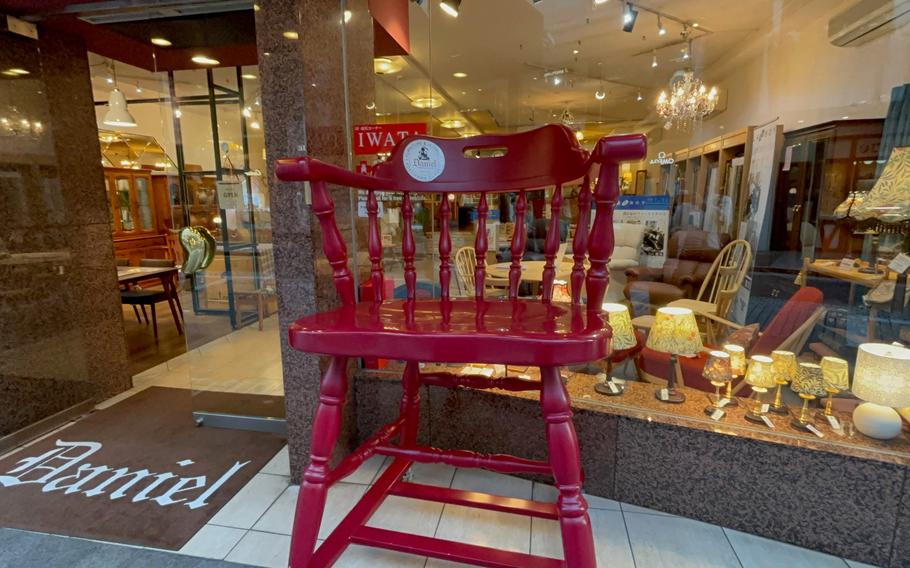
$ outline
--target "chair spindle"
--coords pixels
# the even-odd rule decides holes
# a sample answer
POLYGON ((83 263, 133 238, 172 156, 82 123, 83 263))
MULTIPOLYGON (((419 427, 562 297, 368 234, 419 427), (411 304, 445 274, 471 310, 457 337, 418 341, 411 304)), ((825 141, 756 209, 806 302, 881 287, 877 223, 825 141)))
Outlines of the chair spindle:
POLYGON ((368 191, 367 209, 369 224, 368 247, 369 255, 371 263, 371 279, 373 290, 373 301, 380 304, 384 299, 384 287, 383 285, 384 277, 382 258, 382 247, 380 227, 378 216, 378 203, 373 189, 368 191))
POLYGON ((356 302, 353 276, 348 266, 347 250, 344 239, 336 223, 334 205, 325 183, 321 181, 315 181, 311 184, 312 190, 312 206, 321 226, 322 234, 323 251, 333 271, 333 280, 337 291, 343 305, 352 305, 356 302))
POLYGON ((618 182, 619 174, 619 167, 618 162, 605 162, 601 167, 596 187, 593 195, 596 207, 595 218, 590 234, 588 244, 590 267, 587 274, 586 286, 587 298, 588 310, 599 311, 609 283, 609 274, 607 266, 612 255, 614 247, 613 211, 619 192, 618 182))
POLYGON ((514 229, 511 246, 511 264, 509 272, 509 299, 517 299, 518 295, 518 290, 521 277, 521 260, 523 256, 527 235, 525 223, 525 215, 527 203, 526 198, 525 191, 521 190, 516 201, 514 229))
POLYGON ((476 300, 482 300, 484 296, 486 269, 486 255, 488 250, 487 227, 488 204, 485 192, 481 192, 478 207, 478 225, 475 240, 475 268, 474 272, 475 296, 476 300))
POLYGON ((413 208, 411 202, 409 192, 404 192, 402 204, 402 215, 404 223, 404 232, 402 238, 402 252, 404 263, 404 276, 407 293, 407 300, 414 300, 416 296, 416 273, 414 264, 415 252, 415 244, 412 225, 413 217, 413 208))
POLYGON ((550 224, 547 233, 544 247, 545 255, 545 263, 542 275, 542 299, 545 303, 551 301, 556 271, 555 261, 558 250, 560 246, 560 214, 563 201, 561 185, 557 184, 551 199, 551 213, 550 224))
POLYGON ((440 226, 439 251, 440 260, 439 275, 441 295, 442 299, 449 299, 450 295, 451 268, 450 264, 451 240, 449 225, 450 207, 447 193, 442 193, 442 202, 440 206, 440 226))
POLYGON ((591 201, 590 183, 589 176, 585 175, 578 197, 578 219, 572 245, 574 262, 570 278, 572 299, 573 305, 580 305, 582 288, 585 277, 585 270, 584 263, 587 253, 591 209, 590 205, 591 201))

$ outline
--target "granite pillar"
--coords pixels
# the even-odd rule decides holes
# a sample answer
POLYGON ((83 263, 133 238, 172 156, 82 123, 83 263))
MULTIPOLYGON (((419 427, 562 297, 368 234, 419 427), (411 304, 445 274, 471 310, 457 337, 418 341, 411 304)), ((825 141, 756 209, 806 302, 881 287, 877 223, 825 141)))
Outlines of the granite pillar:
MULTIPOLYGON (((261 3, 255 14, 266 150, 270 188, 278 306, 292 476, 296 481, 308 458, 312 419, 318 398, 318 384, 326 361, 295 351, 287 345, 287 326, 302 315, 332 308, 337 301, 329 267, 321 253, 321 233, 307 201, 303 183, 280 183, 274 176, 275 159, 306 155, 349 168, 350 125, 374 120, 366 107, 373 98, 372 24, 365 0, 273 0, 261 3), (353 13, 349 21, 342 25, 345 8, 353 13)), ((338 223, 347 241, 352 269, 361 274, 366 265, 356 257, 363 239, 356 239, 354 212, 355 200, 348 188, 331 187, 338 223)), ((341 452, 350 447, 353 433, 352 405, 347 405, 348 412, 338 446, 341 452)))
POLYGON ((39 41, 10 34, 0 34, 0 68, 20 67, 29 74, 0 82, 0 106, 13 126, 0 133, 0 294, 0 406, 0 435, 4 435, 83 401, 107 398, 131 387, 123 329, 110 222, 110 208, 105 189, 86 49, 80 39, 39 30, 39 41))

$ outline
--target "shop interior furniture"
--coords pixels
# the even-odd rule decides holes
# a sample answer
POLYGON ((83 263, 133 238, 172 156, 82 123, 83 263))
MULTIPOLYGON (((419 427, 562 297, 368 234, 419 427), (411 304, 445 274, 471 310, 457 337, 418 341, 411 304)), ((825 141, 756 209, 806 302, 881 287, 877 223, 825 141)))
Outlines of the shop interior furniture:
POLYGON ((601 310, 607 314, 612 333, 612 354, 604 360, 604 379, 595 386, 595 390, 600 393, 609 396, 621 395, 623 391, 623 385, 615 381, 612 375, 612 369, 615 364, 626 360, 635 355, 642 348, 644 337, 643 333, 634 329, 632 325, 628 307, 622 304, 614 303, 604 303, 601 310))
MULTIPOLYGON (((769 355, 775 350, 785 350, 800 353, 808 340, 815 326, 824 314, 823 295, 820 290, 812 287, 806 287, 797 291, 787 302, 758 336, 751 348, 746 351, 748 355, 769 355)), ((648 382, 661 382, 668 372, 669 355, 646 347, 638 354, 637 363, 640 376, 648 382)), ((682 385, 712 393, 714 387, 702 376, 707 357, 706 353, 699 353, 695 357, 683 358, 679 361, 682 372, 682 385)), ((708 314, 707 318, 731 329, 740 329, 744 326, 708 314)), ((751 391, 746 383, 740 382, 734 389, 734 393, 748 396, 751 391)))
POLYGON ((754 355, 750 358, 747 371, 743 381, 751 386, 753 399, 751 407, 745 414, 745 418, 753 422, 762 422, 763 410, 763 402, 762 397, 768 390, 776 385, 772 367, 773 361, 770 357, 763 355, 754 355))
POLYGON ((867 343, 859 346, 857 356, 852 391, 863 403, 857 406, 853 413, 853 423, 859 431, 873 438, 885 440, 894 438, 900 434, 902 427, 901 417, 895 409, 910 406, 910 349, 889 344, 867 343))
MULTIPOLYGON (((460 247, 455 254, 455 261, 456 275, 459 288, 459 295, 465 297, 469 297, 474 294, 475 288, 475 273, 477 265, 475 249, 472 247, 460 247)), ((487 274, 484 284, 490 291, 499 292, 508 287, 509 283, 508 277, 498 277, 491 274, 487 274)))
POLYGON ((179 269, 173 265, 173 261, 168 259, 142 259, 140 267, 118 267, 118 281, 121 286, 129 285, 128 289, 121 291, 121 303, 125 305, 140 306, 145 314, 145 307, 149 307, 152 317, 153 333, 157 342, 158 336, 156 304, 167 302, 179 335, 183 334, 181 319, 182 308, 180 302, 176 281, 179 269), (161 288, 144 289, 136 285, 141 281, 157 278, 161 284, 161 288))
POLYGON ((115 252, 115 256, 129 258, 131 265, 137 265, 141 258, 173 258, 173 253, 168 244, 166 227, 171 221, 169 205, 167 199, 155 182, 160 176, 152 176, 151 170, 143 169, 104 167, 104 175, 106 188, 110 205, 115 252))
POLYGON ((647 146, 643 135, 625 135, 601 139, 590 154, 581 148, 572 131, 563 125, 549 125, 524 133, 450 139, 410 136, 398 144, 387 161, 377 166, 373 176, 363 176, 307 157, 278 160, 276 175, 284 181, 310 181, 313 209, 322 229, 324 253, 330 263, 341 307, 301 318, 289 327, 289 344, 297 350, 331 357, 322 381, 313 430, 310 461, 302 476, 291 541, 290 566, 297 568, 330 566, 351 543, 488 566, 559 566, 592 568, 596 565, 590 522, 582 489, 581 461, 568 394, 559 367, 597 361, 610 355, 610 329, 600 309, 609 278, 607 266, 613 246, 612 214, 618 194, 619 163, 644 158, 647 146), (484 211, 488 193, 517 192, 508 300, 485 300, 487 238, 485 214, 478 215, 474 299, 451 299, 451 244, 447 222, 440 225, 439 299, 417 301, 410 193, 441 193, 440 218, 448 219, 448 193, 480 193, 478 211, 484 211), (539 390, 549 459, 536 460, 422 446, 417 443, 421 385, 474 389, 539 390), (389 494, 534 516, 560 522, 565 561, 368 527, 366 523, 389 494), (374 294, 374 301, 358 303, 344 239, 335 221, 334 206, 327 187, 331 183, 368 191, 368 247, 374 291, 382 289, 383 274, 376 191, 402 192, 404 234, 402 240, 407 300, 386 302, 382 294, 374 294), (349 360, 355 356, 405 360, 400 417, 381 428, 334 468, 328 467, 339 433, 347 387, 349 360), (485 468, 496 472, 552 475, 560 492, 555 504, 485 495, 401 481, 414 462, 485 468), (518 299, 527 191, 554 185, 551 221, 544 248, 546 258, 540 299, 518 299), (551 304, 560 236, 561 189, 563 184, 583 178, 579 226, 588 226, 592 198, 597 208, 591 232, 577 231, 573 243, 572 304, 551 304), (316 548, 328 488, 375 454, 393 457, 392 462, 326 540, 316 548), (492 382, 487 377, 423 372, 419 364, 462 362, 467 352, 475 362, 540 368, 539 382, 508 376, 492 382), (465 157, 472 149, 503 148, 508 151, 482 158, 465 157), (587 177, 593 167, 598 180, 592 194, 587 177), (581 304, 582 283, 589 303, 581 304))
POLYGON ((808 405, 810 401, 824 395, 823 375, 820 365, 809 362, 800 362, 798 372, 791 381, 790 387, 793 392, 797 393, 802 401, 801 409, 791 422, 792 427, 802 430, 808 430, 810 425, 814 424, 814 413, 809 410, 808 405))
POLYGON ((699 329, 693 311, 687 308, 671 307, 658 308, 653 325, 648 333, 646 347, 652 351, 669 355, 666 378, 666 387, 659 390, 654 394, 660 401, 671 403, 681 403, 685 401, 685 396, 676 388, 676 384, 684 384, 681 373, 678 357, 693 358, 703 353, 703 346, 699 329))
POLYGON ((634 267, 626 270, 627 285, 624 290, 625 297, 635 305, 647 305, 655 308, 682 299, 693 299, 707 276, 715 259, 730 240, 729 235, 706 232, 699 230, 679 230, 672 234, 668 243, 667 259, 662 267, 634 267))
POLYGON ((621 302, 624 297, 623 292, 627 282, 626 273, 627 269, 639 266, 639 262, 644 231, 644 226, 640 224, 620 223, 614 223, 614 232, 616 240, 613 254, 611 258, 609 267, 610 275, 610 283, 607 290, 607 302, 621 302))

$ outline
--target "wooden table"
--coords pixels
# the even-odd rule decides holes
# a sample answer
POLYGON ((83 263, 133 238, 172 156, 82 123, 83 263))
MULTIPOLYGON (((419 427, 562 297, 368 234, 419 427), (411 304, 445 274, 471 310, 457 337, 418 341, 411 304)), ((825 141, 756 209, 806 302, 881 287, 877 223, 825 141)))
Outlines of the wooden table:
MULTIPOLYGON (((543 279, 543 272, 546 261, 521 261, 521 280, 527 282, 541 283, 543 279)), ((498 278, 508 279, 511 262, 503 262, 488 266, 488 275, 498 278)), ((572 265, 564 262, 558 264, 556 268, 555 279, 567 280, 571 273, 572 265)))
MULTIPOLYGON (((817 260, 808 264, 809 271, 848 282, 852 285, 860 285, 865 287, 872 288, 885 277, 881 274, 872 274, 860 272, 858 268, 839 268, 840 260, 817 260)), ((889 279, 895 279, 895 274, 889 271, 889 279)))
POLYGON ((179 312, 182 311, 175 281, 178 273, 178 267, 117 267, 118 282, 121 286, 135 284, 141 281, 154 278, 158 278, 168 296, 168 303, 179 334, 183 333, 179 312))

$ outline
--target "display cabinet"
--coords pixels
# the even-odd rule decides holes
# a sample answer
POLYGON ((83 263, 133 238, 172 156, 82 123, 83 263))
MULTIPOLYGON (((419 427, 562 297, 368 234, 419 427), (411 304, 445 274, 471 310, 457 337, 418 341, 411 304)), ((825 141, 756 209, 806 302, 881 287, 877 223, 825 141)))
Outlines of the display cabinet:
POLYGON ((110 205, 115 251, 117 257, 128 258, 131 265, 137 265, 141 258, 170 258, 165 229, 162 224, 166 221, 156 198, 151 170, 119 168, 104 168, 105 182, 110 205))

